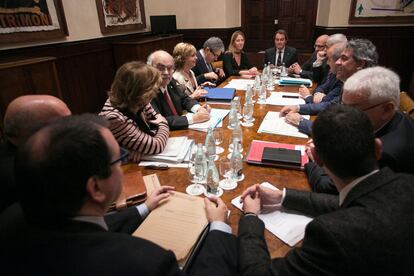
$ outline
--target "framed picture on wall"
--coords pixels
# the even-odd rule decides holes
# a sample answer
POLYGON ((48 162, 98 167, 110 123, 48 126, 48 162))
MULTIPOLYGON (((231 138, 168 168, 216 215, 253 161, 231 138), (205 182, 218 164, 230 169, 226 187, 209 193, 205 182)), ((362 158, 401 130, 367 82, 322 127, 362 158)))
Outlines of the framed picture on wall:
POLYGON ((348 23, 353 24, 378 24, 401 23, 414 23, 414 0, 352 0, 351 5, 348 23))
POLYGON ((67 36, 68 33, 61 0, 22 0, 16 1, 0 0, 0 46, 2 43, 25 42, 30 42, 36 40, 52 39, 67 36))
POLYGON ((143 0, 96 0, 96 4, 97 6, 101 32, 104 34, 108 33, 140 30, 146 27, 144 4, 143 0))

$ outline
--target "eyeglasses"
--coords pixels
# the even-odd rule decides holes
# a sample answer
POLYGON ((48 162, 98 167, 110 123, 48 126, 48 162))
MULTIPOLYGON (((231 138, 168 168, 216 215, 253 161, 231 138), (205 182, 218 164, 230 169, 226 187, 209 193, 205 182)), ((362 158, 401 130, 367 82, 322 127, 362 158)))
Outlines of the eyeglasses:
POLYGON ((123 163, 128 161, 127 158, 129 155, 129 151, 121 147, 120 150, 120 157, 110 162, 110 165, 113 165, 120 161, 123 162, 123 163))
POLYGON ((216 53, 210 49, 209 49, 211 54, 216 58, 218 58, 221 54, 221 52, 217 54, 218 53, 216 53))
POLYGON ((327 47, 325 45, 321 45, 315 44, 314 47, 316 49, 321 49, 327 47))
POLYGON ((164 72, 166 69, 169 73, 170 72, 174 71, 175 67, 173 66, 166 66, 162 64, 156 64, 156 66, 155 66, 160 72, 164 72))

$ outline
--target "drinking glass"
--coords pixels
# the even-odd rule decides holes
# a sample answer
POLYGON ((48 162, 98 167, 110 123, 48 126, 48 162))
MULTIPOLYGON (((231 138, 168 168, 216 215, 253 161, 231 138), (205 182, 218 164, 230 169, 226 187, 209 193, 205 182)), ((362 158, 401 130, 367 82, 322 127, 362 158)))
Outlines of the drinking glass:
POLYGON ((214 137, 216 148, 216 155, 218 155, 224 152, 224 148, 218 145, 221 145, 223 141, 224 134, 223 133, 223 129, 221 128, 216 128, 214 131, 214 137))
POLYGON ((196 153, 197 146, 195 144, 190 150, 190 154, 189 158, 188 169, 189 184, 186 190, 187 193, 191 195, 198 195, 203 194, 205 190, 204 185, 200 184, 204 179, 204 172, 202 171, 196 171, 194 163, 194 161, 196 153))
POLYGON ((253 104, 245 103, 243 107, 243 114, 244 122, 240 123, 245 127, 251 127, 254 125, 253 122, 252 117, 253 119, 253 108, 254 108, 253 104))
POLYGON ((230 179, 231 175, 231 162, 228 160, 224 159, 219 161, 219 169, 220 175, 224 177, 219 183, 219 187, 225 190, 231 190, 236 188, 237 186, 237 181, 230 179))

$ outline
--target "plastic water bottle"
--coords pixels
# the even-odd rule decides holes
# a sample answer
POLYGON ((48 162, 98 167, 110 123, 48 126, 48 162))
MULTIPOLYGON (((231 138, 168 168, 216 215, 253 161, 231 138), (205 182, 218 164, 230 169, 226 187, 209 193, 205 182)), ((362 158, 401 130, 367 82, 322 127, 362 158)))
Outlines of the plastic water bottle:
POLYGON ((234 149, 231 155, 230 161, 230 165, 231 169, 230 179, 237 181, 241 179, 243 172, 242 156, 241 155, 237 140, 233 140, 233 149, 234 149))
POLYGON ((216 167, 214 161, 214 156, 209 156, 209 158, 206 176, 207 192, 210 194, 217 195, 219 191, 218 192, 219 182, 219 175, 216 167))
POLYGON ((256 75, 254 82, 254 89, 259 90, 261 86, 261 82, 260 75, 256 75))
POLYGON ((243 142, 243 138, 241 126, 239 121, 238 120, 234 128, 231 135, 231 143, 229 146, 229 151, 230 151, 234 150, 233 145, 234 147, 234 141, 237 141, 237 146, 239 150, 241 150, 243 142))
POLYGON ((200 142, 197 146, 197 149, 194 161, 195 172, 194 174, 195 178, 198 182, 202 182, 205 178, 205 176, 207 168, 207 162, 206 157, 204 153, 202 144, 200 142))
POLYGON ((264 85, 262 85, 259 91, 259 96, 258 103, 261 104, 266 104, 266 93, 267 95, 266 86, 264 85))
POLYGON ((205 142, 206 153, 208 157, 213 156, 213 159, 216 153, 216 147, 215 143, 214 132, 213 127, 209 127, 207 133, 206 137, 205 142))
POLYGON ((235 125, 238 120, 238 119, 237 103, 234 101, 231 102, 231 103, 231 108, 229 114, 228 130, 229 129, 234 129, 235 125))
POLYGON ((253 102, 253 89, 252 85, 247 85, 245 96, 245 102, 253 102))

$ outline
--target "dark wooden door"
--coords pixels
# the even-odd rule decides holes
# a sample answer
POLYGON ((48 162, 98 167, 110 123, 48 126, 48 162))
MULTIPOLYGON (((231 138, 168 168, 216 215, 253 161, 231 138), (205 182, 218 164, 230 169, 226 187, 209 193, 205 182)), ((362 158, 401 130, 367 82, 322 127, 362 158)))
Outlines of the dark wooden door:
POLYGON ((278 29, 285 29, 289 37, 288 45, 298 48, 302 52, 312 51, 312 46, 315 39, 314 35, 315 31, 316 17, 318 0, 242 0, 242 8, 241 13, 242 28, 246 35, 246 51, 260 51, 273 46, 273 34, 278 29))

